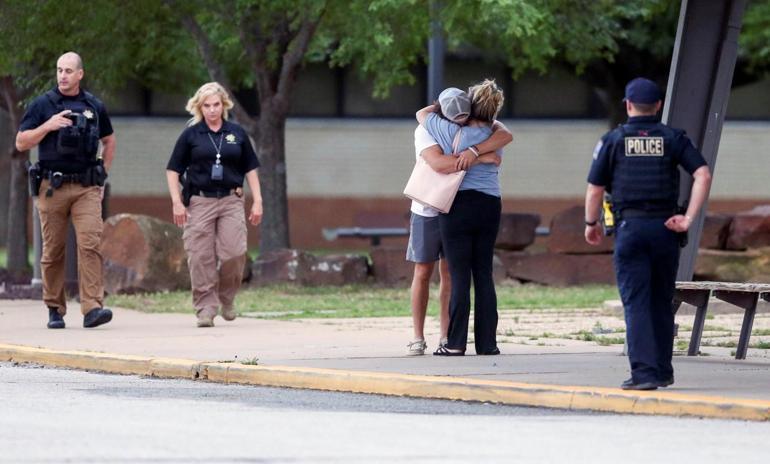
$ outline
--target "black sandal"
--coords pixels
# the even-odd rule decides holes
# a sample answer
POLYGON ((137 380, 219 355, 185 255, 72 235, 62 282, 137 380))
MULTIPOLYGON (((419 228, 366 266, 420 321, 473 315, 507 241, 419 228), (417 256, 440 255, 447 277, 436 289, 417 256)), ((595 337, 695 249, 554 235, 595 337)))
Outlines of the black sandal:
POLYGON ((440 345, 433 353, 433 355, 438 356, 464 356, 464 351, 452 351, 445 346, 447 345, 440 345))

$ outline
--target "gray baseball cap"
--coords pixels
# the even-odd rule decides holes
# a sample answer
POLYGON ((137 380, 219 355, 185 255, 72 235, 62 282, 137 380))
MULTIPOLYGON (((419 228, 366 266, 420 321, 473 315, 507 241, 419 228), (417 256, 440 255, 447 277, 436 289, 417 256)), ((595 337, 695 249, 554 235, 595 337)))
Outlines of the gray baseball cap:
POLYGON ((446 118, 455 122, 465 119, 470 115, 471 109, 471 102, 470 98, 466 92, 457 88, 451 88, 451 87, 442 91, 438 97, 438 101, 441 107, 441 111, 446 118))

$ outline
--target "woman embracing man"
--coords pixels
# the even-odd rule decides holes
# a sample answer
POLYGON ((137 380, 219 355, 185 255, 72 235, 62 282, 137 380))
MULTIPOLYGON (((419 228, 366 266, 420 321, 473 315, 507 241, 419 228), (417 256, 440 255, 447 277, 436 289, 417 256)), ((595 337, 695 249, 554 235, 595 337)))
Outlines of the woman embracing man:
POLYGON ((436 103, 418 111, 416 116, 420 126, 415 132, 415 143, 418 154, 436 171, 445 173, 467 171, 448 214, 434 214, 437 220, 425 219, 424 210, 413 205, 407 260, 415 262, 415 275, 412 285, 412 308, 415 338, 409 345, 407 354, 423 354, 426 347, 423 333, 428 281, 434 263, 440 258, 448 263, 450 283, 445 272, 441 273, 441 340, 433 355, 446 356, 461 356, 465 354, 469 329, 471 281, 474 288, 474 339, 476 355, 495 355, 500 353, 496 341, 498 317, 496 293, 492 274, 495 242, 500 222, 501 200, 499 176, 502 148, 512 141, 512 134, 496 118, 503 104, 503 93, 493 80, 485 80, 464 91, 454 88, 444 89, 436 103), (430 247, 430 253, 425 252, 426 237, 435 236, 437 226, 440 244, 430 247), (452 146, 457 135, 458 141, 455 151, 452 146), (445 295, 450 294, 447 311, 445 295), (432 140, 426 141, 426 131, 432 140))

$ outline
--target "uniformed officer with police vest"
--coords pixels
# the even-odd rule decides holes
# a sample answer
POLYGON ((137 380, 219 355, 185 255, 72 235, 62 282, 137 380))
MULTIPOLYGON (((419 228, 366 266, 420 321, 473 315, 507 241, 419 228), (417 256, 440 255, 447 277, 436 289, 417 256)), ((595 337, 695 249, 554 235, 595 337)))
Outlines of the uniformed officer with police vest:
POLYGON ((35 196, 40 217, 43 243, 41 266, 43 285, 43 299, 49 311, 48 329, 65 328, 63 317, 66 313, 66 298, 64 290, 65 270, 65 244, 70 218, 77 234, 79 294, 84 327, 91 328, 107 323, 112 319, 112 311, 103 307, 103 267, 101 251, 103 186, 113 158, 116 143, 111 124, 103 103, 79 86, 84 74, 82 58, 74 52, 67 52, 59 58, 56 65, 57 87, 34 99, 29 105, 20 125, 16 140, 17 149, 24 152, 39 144, 39 162, 30 168, 30 194, 35 196), (103 148, 100 156, 98 152, 100 140, 103 148))
POLYGON ((605 192, 611 193, 615 229, 614 264, 619 290, 624 307, 631 376, 620 387, 629 390, 652 390, 674 384, 672 361, 674 329, 674 315, 672 308, 680 244, 707 197, 711 182, 710 168, 683 130, 671 128, 661 123, 657 115, 662 105, 660 88, 649 79, 635 78, 626 85, 624 101, 629 118, 627 122, 603 136, 595 148, 589 175, 585 206, 585 237, 588 244, 599 245, 603 236, 600 213, 605 192), (694 177, 689 204, 684 211, 678 208, 679 180, 679 166, 694 177))

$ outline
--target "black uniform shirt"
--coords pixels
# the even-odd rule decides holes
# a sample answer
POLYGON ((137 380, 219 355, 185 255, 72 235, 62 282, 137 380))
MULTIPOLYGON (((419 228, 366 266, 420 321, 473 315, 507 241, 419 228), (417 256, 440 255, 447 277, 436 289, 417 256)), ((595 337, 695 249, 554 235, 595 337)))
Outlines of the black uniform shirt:
MULTIPOLYGON (((627 124, 611 131, 604 135, 595 148, 593 155, 593 160, 588 177, 588 182, 594 185, 606 187, 608 191, 612 193, 613 176, 619 164, 617 157, 627 156, 625 152, 624 140, 627 130, 642 132, 647 130, 667 134, 664 138, 675 164, 683 167, 689 174, 693 174, 697 169, 707 164, 700 152, 696 149, 684 131, 676 129, 671 129, 661 124, 657 116, 636 116, 629 118, 627 124)), ((675 202, 679 192, 670 192, 669 196, 671 196, 675 202)), ((676 179, 671 179, 678 184, 678 173, 672 172, 676 179)), ((645 157, 637 157, 641 160, 645 157)))
POLYGON ((185 129, 178 139, 166 168, 181 174, 189 167, 190 181, 193 187, 204 190, 230 189, 242 186, 245 174, 259 167, 259 162, 246 132, 240 125, 224 120, 220 131, 214 132, 202 121, 185 129), (223 166, 223 177, 221 181, 211 180, 211 171, 216 159, 217 148, 221 141, 221 162, 223 166))
MULTIPOLYGON (((60 106, 55 105, 45 94, 36 97, 29 105, 20 124, 19 131, 34 129, 40 126, 54 115, 66 109, 81 113, 87 109, 94 110, 86 101, 85 95, 82 88, 77 96, 63 96, 57 87, 53 90, 61 96, 60 106)), ((57 153, 57 145, 58 131, 50 131, 42 140, 39 145, 39 161, 43 168, 66 173, 83 172, 88 165, 80 161, 63 159, 57 153)), ((114 132, 104 104, 99 100, 93 97, 91 100, 98 114, 99 128, 99 139, 110 135, 114 132)))

